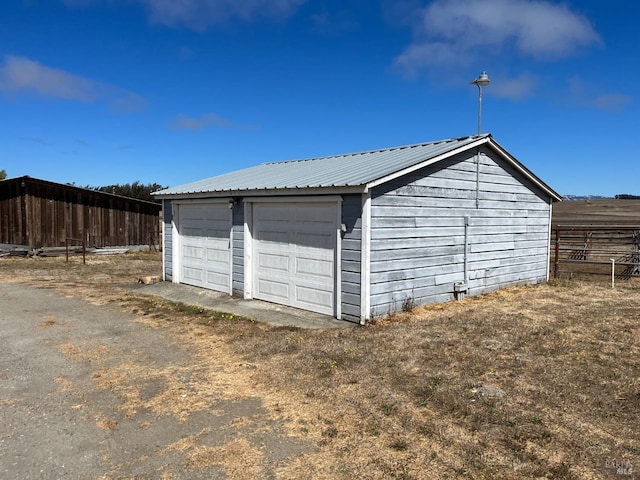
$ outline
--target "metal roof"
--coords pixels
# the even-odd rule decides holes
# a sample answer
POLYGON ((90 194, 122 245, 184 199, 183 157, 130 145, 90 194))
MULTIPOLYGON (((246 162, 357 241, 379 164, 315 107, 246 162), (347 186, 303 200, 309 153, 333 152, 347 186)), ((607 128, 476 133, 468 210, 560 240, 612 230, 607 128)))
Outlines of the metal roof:
POLYGON ((279 162, 271 162, 155 192, 160 197, 195 194, 215 193, 256 192, 271 190, 292 190, 316 188, 365 187, 369 184, 380 183, 385 178, 446 154, 466 147, 472 144, 485 143, 492 139, 490 134, 472 136, 377 150, 323 157, 279 162))

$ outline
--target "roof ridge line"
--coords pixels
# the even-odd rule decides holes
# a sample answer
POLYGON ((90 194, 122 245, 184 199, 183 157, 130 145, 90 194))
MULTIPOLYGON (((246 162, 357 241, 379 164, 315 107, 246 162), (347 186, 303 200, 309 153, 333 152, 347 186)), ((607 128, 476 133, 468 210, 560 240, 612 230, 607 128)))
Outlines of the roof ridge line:
POLYGON ((491 134, 484 134, 480 135, 471 135, 445 139, 435 141, 396 146, 356 152, 304 158, 278 161, 270 161, 262 163, 261 165, 286 164, 289 163, 304 162, 343 157, 348 157, 367 154, 386 152, 411 148, 423 147, 424 146, 456 141, 461 141, 467 139, 491 136, 491 134))

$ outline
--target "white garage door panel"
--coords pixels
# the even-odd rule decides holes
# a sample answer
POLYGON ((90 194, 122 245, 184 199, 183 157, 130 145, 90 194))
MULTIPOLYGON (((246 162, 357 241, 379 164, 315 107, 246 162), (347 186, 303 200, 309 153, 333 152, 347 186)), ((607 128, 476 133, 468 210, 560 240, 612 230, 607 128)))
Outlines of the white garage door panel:
POLYGON ((231 255, 230 246, 231 212, 227 204, 212 204, 180 205, 178 218, 181 247, 181 282, 192 285, 230 293, 230 268, 231 255))
POLYGON ((183 272, 183 283, 193 284, 191 283, 194 282, 202 283, 204 278, 204 270, 200 269, 188 267, 184 267, 183 272))
POLYGON ((217 249, 210 246, 206 249, 207 256, 206 257, 206 261, 215 264, 217 264, 221 267, 228 265, 228 260, 229 256, 227 251, 227 244, 223 245, 225 246, 220 245, 217 249))
POLYGON ((269 227, 262 227, 265 228, 261 233, 261 239, 265 244, 268 243, 275 244, 272 246, 276 247, 280 245, 288 243, 288 236, 286 232, 286 227, 281 226, 282 230, 278 231, 269 230, 266 228, 274 228, 271 226, 269 227))
POLYGON ((279 271, 283 273, 288 275, 289 269, 289 258, 288 253, 284 252, 278 255, 273 253, 269 253, 263 252, 259 257, 258 268, 274 270, 279 271))
POLYGON ((333 300, 333 292, 321 291, 316 286, 302 286, 298 285, 296 288, 296 301, 299 307, 306 307, 308 309, 313 310, 318 305, 325 305, 333 300))
POLYGON ((197 260, 201 260, 203 257, 203 249, 200 247, 195 246, 191 245, 185 245, 183 250, 184 256, 185 258, 197 260))
POLYGON ((333 278, 333 263, 332 259, 325 259, 311 258, 297 257, 295 264, 295 274, 306 275, 310 277, 316 277, 314 276, 329 278, 333 278))
POLYGON ((228 274, 216 273, 209 270, 206 273, 206 284, 210 286, 218 286, 225 289, 222 291, 227 291, 228 287, 228 282, 229 276, 228 274))
POLYGON ((261 294, 260 298, 269 297, 269 300, 278 303, 283 303, 288 304, 288 300, 290 296, 289 283, 281 282, 271 279, 259 279, 257 284, 261 294))
POLYGON ((254 265, 254 297, 283 304, 327 314, 334 314, 335 283, 336 203, 255 203, 253 209, 254 265))

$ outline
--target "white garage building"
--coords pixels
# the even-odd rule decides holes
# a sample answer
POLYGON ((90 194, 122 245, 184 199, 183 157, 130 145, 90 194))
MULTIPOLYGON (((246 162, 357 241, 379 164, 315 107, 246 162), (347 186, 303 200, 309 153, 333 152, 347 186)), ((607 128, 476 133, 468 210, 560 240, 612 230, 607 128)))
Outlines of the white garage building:
POLYGON ((300 308, 362 323, 375 316, 397 311, 407 299, 416 304, 444 301, 467 294, 474 295, 510 285, 545 281, 548 277, 551 205, 561 197, 506 151, 489 134, 345 155, 265 164, 157 192, 164 205, 164 279, 172 281, 300 308))

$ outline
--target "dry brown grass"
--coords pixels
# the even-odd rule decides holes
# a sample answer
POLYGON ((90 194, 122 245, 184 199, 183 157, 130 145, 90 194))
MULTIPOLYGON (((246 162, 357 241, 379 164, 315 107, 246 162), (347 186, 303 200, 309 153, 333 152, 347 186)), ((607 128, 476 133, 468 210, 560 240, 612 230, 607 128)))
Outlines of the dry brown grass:
POLYGON ((70 381, 67 377, 59 377, 55 379, 54 378, 54 382, 60 386, 60 392, 67 392, 72 390, 72 385, 70 381))
POLYGON ((105 431, 113 431, 117 429, 118 423, 117 421, 105 419, 101 419, 96 422, 96 426, 102 430, 105 431))
POLYGON ((359 331, 335 332, 304 332, 304 341, 291 344, 291 336, 275 334, 236 346, 260 357, 265 386, 277 386, 288 394, 292 411, 298 396, 310 405, 304 426, 314 425, 320 432, 322 451, 315 456, 307 456, 294 466, 296 474, 315 471, 317 477, 431 478, 604 478, 607 458, 637 459, 640 446, 636 419, 640 409, 640 388, 637 363, 639 332, 635 305, 640 298, 635 289, 611 290, 598 285, 556 284, 516 288, 458 303, 424 307, 359 331), (326 462, 326 451, 341 459, 337 462, 326 462))
POLYGON ((640 225, 640 200, 595 199, 591 200, 583 200, 565 201, 553 204, 553 224, 568 225, 574 225, 578 224, 585 225, 597 224, 632 225, 640 225))
POLYGON ((58 348, 62 354, 77 361, 86 362, 100 362, 109 352, 108 346, 100 345, 94 346, 91 348, 82 348, 70 342, 66 342, 58 346, 58 348))
MULTIPOLYGON (((160 382, 165 393, 162 412, 179 417, 207 405, 196 400, 214 390, 238 397, 259 396, 274 417, 286 420, 291 435, 316 443, 317 450, 280 466, 278 478, 365 478, 372 479, 503 478, 605 479, 630 477, 619 474, 615 465, 640 466, 640 366, 638 362, 640 351, 640 289, 637 283, 620 283, 614 291, 606 284, 564 281, 531 287, 517 287, 460 302, 421 307, 360 329, 317 331, 263 325, 125 292, 116 286, 144 274, 156 274, 161 260, 157 255, 109 257, 100 265, 66 265, 56 259, 12 260, 0 262, 0 281, 18 278, 41 287, 59 288, 97 303, 112 303, 135 313, 150 327, 165 329, 194 354, 200 380, 186 385, 167 380, 180 377, 180 365, 147 370, 123 362, 100 371, 96 385, 119 392, 126 408, 154 408, 135 387, 150 381, 160 382)), ((253 457, 250 473, 259 478, 260 453, 240 439, 219 447, 202 447, 196 440, 183 446, 191 466, 219 464, 230 478, 245 478, 234 462, 240 455, 253 457)), ((65 353, 82 359, 86 353, 67 344, 65 353)))
POLYGON ((197 468, 202 468, 215 465, 220 465, 224 470, 227 478, 231 480, 253 480, 260 477, 262 470, 259 465, 263 454, 259 450, 251 446, 246 440, 242 439, 233 441, 218 447, 201 446, 194 448, 187 458, 187 467, 192 469, 197 468))

